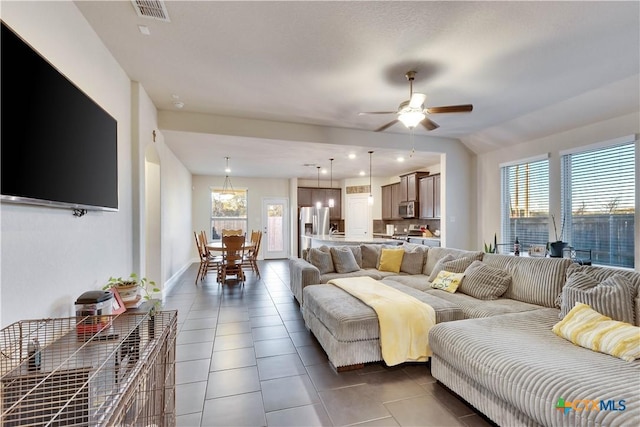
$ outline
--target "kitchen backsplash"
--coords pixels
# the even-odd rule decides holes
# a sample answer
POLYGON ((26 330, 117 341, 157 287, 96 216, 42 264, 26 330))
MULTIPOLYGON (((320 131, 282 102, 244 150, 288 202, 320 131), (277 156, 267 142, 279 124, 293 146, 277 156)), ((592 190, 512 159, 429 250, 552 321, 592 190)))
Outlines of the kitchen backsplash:
POLYGON ((440 230, 440 219, 413 219, 409 220, 373 220, 373 232, 375 233, 386 234, 386 225, 391 224, 395 226, 396 232, 395 234, 406 234, 410 224, 415 224, 427 226, 428 225, 430 231, 440 230))

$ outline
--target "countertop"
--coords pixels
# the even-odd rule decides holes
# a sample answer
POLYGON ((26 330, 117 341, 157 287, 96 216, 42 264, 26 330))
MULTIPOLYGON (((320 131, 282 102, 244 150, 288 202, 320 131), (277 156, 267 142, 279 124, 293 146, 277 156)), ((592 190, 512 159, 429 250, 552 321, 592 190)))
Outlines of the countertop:
POLYGON ((320 235, 302 236, 311 239, 311 241, 323 244, 339 245, 346 244, 358 244, 362 243, 381 244, 398 245, 402 243, 402 241, 396 240, 390 238, 374 237, 352 236, 338 234, 334 235, 320 235))

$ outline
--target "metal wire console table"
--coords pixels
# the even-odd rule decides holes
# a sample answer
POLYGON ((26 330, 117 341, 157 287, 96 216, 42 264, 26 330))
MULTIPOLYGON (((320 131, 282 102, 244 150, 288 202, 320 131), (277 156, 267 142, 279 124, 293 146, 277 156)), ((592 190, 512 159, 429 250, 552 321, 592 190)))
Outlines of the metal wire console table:
POLYGON ((5 426, 163 426, 175 426, 175 351, 177 327, 177 311, 163 311, 154 313, 126 313, 114 316, 94 316, 20 321, 0 330, 0 425, 5 426), (103 325, 99 331, 89 333, 81 326, 88 323, 103 325))

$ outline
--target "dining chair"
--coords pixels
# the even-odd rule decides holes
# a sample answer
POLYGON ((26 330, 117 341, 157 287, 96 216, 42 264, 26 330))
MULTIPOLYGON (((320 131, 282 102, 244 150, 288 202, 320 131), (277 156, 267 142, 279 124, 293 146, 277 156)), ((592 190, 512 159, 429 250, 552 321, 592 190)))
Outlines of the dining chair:
POLYGON ((244 265, 252 269, 253 272, 256 273, 257 277, 260 277, 260 274, 258 266, 257 261, 260 245, 262 235, 262 231, 252 231, 250 241, 251 245, 247 252, 245 256, 244 265))
POLYGON ((200 235, 194 231, 194 236, 199 257, 200 261, 199 267, 196 278, 195 282, 197 286, 198 281, 203 279, 206 273, 207 261, 205 253, 201 245, 200 240, 200 235))
POLYGON ((223 229, 221 232, 223 237, 226 236, 237 236, 242 235, 244 234, 242 230, 240 229, 223 229))
POLYGON ((198 236, 202 253, 201 259, 204 264, 204 269, 199 280, 203 280, 206 275, 211 271, 215 271, 217 275, 217 280, 221 279, 220 278, 220 272, 223 259, 222 255, 215 255, 208 249, 207 244, 208 240, 205 231, 201 231, 198 236))
POLYGON ((243 261, 245 253, 245 235, 238 235, 224 236, 223 234, 222 241, 223 250, 222 255, 223 259, 220 270, 220 283, 224 284, 226 282, 227 276, 234 276, 244 284, 245 278, 243 267, 243 261))

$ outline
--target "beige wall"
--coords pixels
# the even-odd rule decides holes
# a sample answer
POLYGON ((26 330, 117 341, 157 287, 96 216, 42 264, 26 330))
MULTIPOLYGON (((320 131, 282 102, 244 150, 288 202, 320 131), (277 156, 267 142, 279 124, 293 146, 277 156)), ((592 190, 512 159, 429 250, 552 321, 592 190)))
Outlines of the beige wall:
MULTIPOLYGON (((262 222, 262 199, 268 197, 277 197, 288 198, 290 207, 297 202, 290 197, 291 184, 289 179, 269 179, 236 177, 230 176, 231 182, 234 189, 248 189, 248 231, 255 230, 264 230, 262 222)), ((205 230, 211 239, 211 198, 210 193, 212 188, 221 188, 224 183, 224 176, 194 175, 192 180, 193 186, 192 198, 193 202, 192 217, 193 229, 191 233, 193 241, 193 231, 205 230)), ((195 241, 191 252, 194 260, 197 256, 195 241)), ((293 237, 295 223, 291 223, 291 234, 293 237)))
POLYGON ((1 280, 1 324, 4 326, 21 319, 67 316, 74 314, 73 303, 82 292, 100 287, 113 274, 128 274, 132 268, 131 118, 130 80, 72 2, 2 2, 2 19, 63 73, 118 121, 119 212, 91 212, 80 218, 74 218, 70 209, 4 204, 0 208, 2 227, 1 280))
MULTIPOLYGON (((478 156, 477 177, 478 186, 477 199, 478 206, 476 248, 481 250, 483 242, 493 241, 493 236, 497 231, 500 242, 500 164, 541 155, 549 154, 550 194, 550 211, 557 217, 561 217, 560 206, 560 151, 598 143, 633 134, 640 134, 640 120, 637 112, 631 114, 567 131, 487 153, 478 156)), ((636 259, 635 265, 640 267, 640 227, 636 227, 635 245, 636 259)), ((640 197, 638 197, 638 189, 640 181, 640 168, 636 167, 636 224, 639 224, 638 218, 640 197)))

